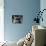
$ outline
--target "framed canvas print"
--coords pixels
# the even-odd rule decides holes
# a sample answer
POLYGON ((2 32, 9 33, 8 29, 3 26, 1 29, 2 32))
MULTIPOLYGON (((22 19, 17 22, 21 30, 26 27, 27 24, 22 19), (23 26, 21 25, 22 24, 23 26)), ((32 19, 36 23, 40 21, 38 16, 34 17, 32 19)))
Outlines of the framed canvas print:
POLYGON ((21 24, 23 20, 23 16, 21 15, 12 15, 12 23, 17 24, 21 24))

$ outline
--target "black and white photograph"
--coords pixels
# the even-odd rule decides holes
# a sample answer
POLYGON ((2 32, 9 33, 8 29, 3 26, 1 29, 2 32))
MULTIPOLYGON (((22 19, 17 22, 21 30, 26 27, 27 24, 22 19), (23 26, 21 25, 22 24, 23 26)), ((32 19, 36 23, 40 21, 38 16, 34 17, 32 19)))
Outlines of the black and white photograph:
POLYGON ((17 24, 21 24, 23 21, 23 16, 21 15, 12 15, 12 23, 17 24))

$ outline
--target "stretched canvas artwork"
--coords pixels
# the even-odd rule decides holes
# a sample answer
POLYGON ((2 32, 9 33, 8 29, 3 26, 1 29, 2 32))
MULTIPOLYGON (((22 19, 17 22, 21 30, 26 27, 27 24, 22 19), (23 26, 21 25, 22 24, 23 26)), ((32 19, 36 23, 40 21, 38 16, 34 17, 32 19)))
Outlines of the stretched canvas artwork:
POLYGON ((21 15, 12 15, 12 23, 17 24, 17 23, 21 24, 23 20, 23 16, 21 15))

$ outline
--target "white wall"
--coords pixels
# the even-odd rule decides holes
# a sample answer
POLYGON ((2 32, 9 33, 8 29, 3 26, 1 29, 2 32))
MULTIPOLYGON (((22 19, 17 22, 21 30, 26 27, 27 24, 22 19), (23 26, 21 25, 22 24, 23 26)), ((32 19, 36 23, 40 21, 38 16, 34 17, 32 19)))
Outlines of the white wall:
MULTIPOLYGON (((40 0, 40 7, 41 11, 44 9, 46 9, 46 0, 40 0)), ((46 26, 46 11, 44 11, 42 16, 43 18, 43 22, 40 23, 41 25, 46 26)))
POLYGON ((0 40, 1 42, 4 41, 4 0, 0 0, 0 40))

